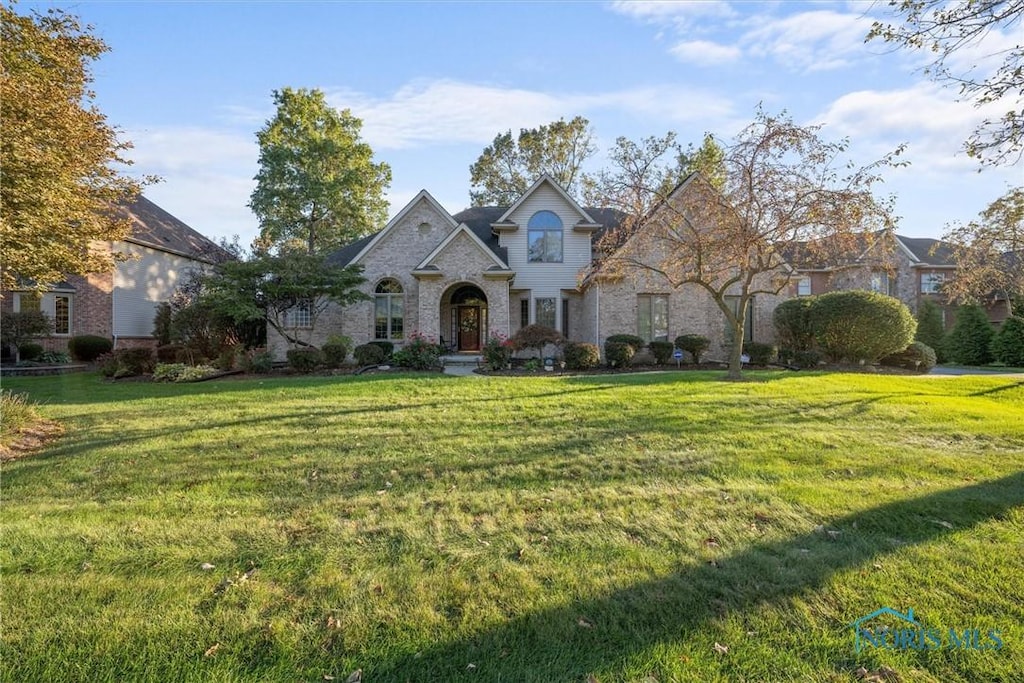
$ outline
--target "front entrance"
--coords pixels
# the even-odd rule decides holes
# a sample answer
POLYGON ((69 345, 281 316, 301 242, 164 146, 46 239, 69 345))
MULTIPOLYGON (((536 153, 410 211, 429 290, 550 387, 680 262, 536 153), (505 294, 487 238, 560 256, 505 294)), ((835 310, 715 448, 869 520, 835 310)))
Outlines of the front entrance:
POLYGON ((446 306, 449 335, 445 334, 456 351, 475 352, 481 349, 485 338, 488 313, 486 295, 475 285, 464 284, 454 287, 447 299, 446 306))
POLYGON ((457 306, 458 332, 458 350, 463 351, 480 350, 480 307, 474 306, 457 306))

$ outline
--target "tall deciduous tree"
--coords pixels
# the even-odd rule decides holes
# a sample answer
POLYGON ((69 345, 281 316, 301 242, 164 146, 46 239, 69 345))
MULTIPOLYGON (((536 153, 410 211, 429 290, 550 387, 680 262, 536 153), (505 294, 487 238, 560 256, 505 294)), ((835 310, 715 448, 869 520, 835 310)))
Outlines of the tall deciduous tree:
POLYGON ((682 176, 698 171, 712 186, 718 189, 723 189, 726 182, 725 151, 711 133, 705 133, 701 146, 696 149, 691 142, 686 151, 680 155, 680 167, 683 171, 682 176))
POLYGON ((253 244, 254 251, 265 252, 301 248, 310 253, 326 253, 373 231, 386 219, 387 203, 383 196, 391 180, 391 169, 386 163, 374 163, 372 148, 360 138, 362 122, 347 109, 339 111, 328 105, 322 90, 286 88, 273 92, 277 112, 257 134, 260 149, 259 170, 249 205, 260 221, 260 234, 253 244))
MULTIPOLYGON (((892 224, 890 202, 877 199, 872 190, 883 167, 893 164, 900 149, 869 165, 857 168, 846 163, 847 141, 829 142, 820 137, 820 126, 798 126, 787 115, 771 116, 759 110, 754 122, 741 131, 724 153, 725 180, 720 190, 698 172, 668 192, 663 190, 665 175, 675 166, 662 156, 670 150, 663 139, 650 139, 640 145, 620 144, 627 153, 615 160, 618 168, 602 177, 603 205, 619 208, 626 216, 615 235, 607 236, 617 247, 599 264, 602 271, 611 276, 658 274, 672 288, 690 284, 705 290, 720 310, 735 341, 744 339, 747 308, 757 294, 779 294, 792 276, 786 262, 795 249, 856 240, 892 224)), ((741 377, 741 344, 733 343, 729 360, 729 378, 741 377)))
POLYGON ((957 265, 956 277, 943 284, 943 291, 954 301, 968 303, 989 301, 999 297, 1006 301, 1009 315, 1013 314, 1012 299, 1024 295, 1024 188, 1013 188, 992 203, 979 214, 979 219, 968 223, 953 225, 943 237, 953 245, 953 255, 957 265))
POLYGON ((968 154, 990 164, 1011 163, 1019 159, 1024 148, 1024 44, 1020 39, 1024 14, 1024 0, 969 0, 954 2, 946 0, 888 0, 888 7, 897 20, 893 23, 876 21, 866 39, 881 39, 910 49, 926 51, 932 60, 926 72, 936 81, 958 87, 962 97, 978 106, 998 103, 1007 105, 1007 111, 997 119, 985 119, 964 144, 968 154))
POLYGON ((485 148, 475 163, 471 165, 471 202, 473 206, 495 205, 508 206, 517 200, 540 175, 549 174, 571 194, 577 192, 583 163, 596 152, 589 120, 577 115, 568 122, 563 119, 531 129, 521 129, 517 138, 513 138, 511 130, 497 135, 491 145, 485 148))
POLYGON ((69 273, 99 272, 112 267, 110 252, 91 248, 93 240, 118 240, 126 235, 131 225, 110 208, 135 196, 140 192, 140 182, 118 173, 117 166, 131 163, 122 157, 131 144, 121 141, 93 102, 91 63, 108 50, 107 46, 72 15, 53 9, 45 14, 20 15, 5 4, 0 7, 0 112, 3 131, 0 144, 0 238, 3 252, 2 285, 7 288, 32 280, 38 287, 61 280, 69 273))
POLYGON ((275 255, 259 255, 248 261, 227 261, 218 265, 215 271, 201 278, 201 300, 215 311, 239 323, 263 320, 293 346, 310 346, 309 340, 302 338, 303 333, 311 337, 321 316, 332 304, 347 305, 367 297, 356 288, 364 281, 359 266, 338 266, 327 263, 323 255, 293 251, 275 255), (291 325, 291 317, 299 310, 305 319, 302 326, 291 325))

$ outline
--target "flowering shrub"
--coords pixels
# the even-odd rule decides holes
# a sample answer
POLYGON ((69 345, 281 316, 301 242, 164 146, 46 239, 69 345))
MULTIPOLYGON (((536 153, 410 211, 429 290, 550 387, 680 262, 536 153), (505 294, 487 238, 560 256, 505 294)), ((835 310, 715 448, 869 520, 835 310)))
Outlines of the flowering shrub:
POLYGON ((393 353, 392 358, 394 364, 400 367, 418 370, 426 370, 438 367, 441 351, 439 345, 418 332, 414 332, 409 336, 409 340, 400 350, 393 353))
POLYGON ((513 349, 512 342, 501 333, 492 333, 483 346, 482 353, 486 366, 492 370, 498 370, 506 368, 511 360, 513 349))

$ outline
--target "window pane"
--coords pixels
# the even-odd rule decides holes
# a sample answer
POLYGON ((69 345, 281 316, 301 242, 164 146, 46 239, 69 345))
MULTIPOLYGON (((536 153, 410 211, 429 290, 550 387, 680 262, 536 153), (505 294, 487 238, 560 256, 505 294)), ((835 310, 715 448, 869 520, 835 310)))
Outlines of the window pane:
POLYGON ((551 328, 555 328, 556 322, 556 300, 553 298, 538 298, 536 301, 536 323, 551 328))
POLYGON ((41 298, 38 294, 28 293, 21 293, 19 296, 19 308, 20 312, 37 311, 41 310, 41 298))
POLYGON ((533 262, 562 262, 562 230, 529 230, 528 235, 528 261, 533 262))
POLYGON ((391 296, 391 339, 402 339, 404 326, 403 315, 403 300, 401 296, 391 296))
POLYGON ((811 279, 808 277, 801 277, 798 282, 798 296, 807 296, 811 295, 811 279))
POLYGON ((525 327, 529 325, 529 299, 522 299, 520 306, 520 327, 525 327))
POLYGON ((651 341, 651 297, 646 295, 638 295, 637 304, 637 334, 647 342, 651 341))
POLYGON ((375 298, 374 339, 388 339, 388 319, 389 301, 387 296, 379 296, 375 298))
POLYGON ((568 299, 562 299, 562 309, 561 332, 564 338, 568 339, 570 335, 569 330, 569 313, 570 303, 568 299))
POLYGON ((659 341, 668 341, 668 298, 664 296, 652 297, 651 313, 652 323, 651 337, 648 341, 656 340, 659 341))
POLYGON ((55 298, 55 303, 54 330, 55 334, 70 334, 70 297, 66 296, 58 295, 55 298))
POLYGON ((553 212, 545 210, 535 213, 528 222, 528 228, 533 229, 555 229, 560 231, 563 226, 561 219, 553 212))

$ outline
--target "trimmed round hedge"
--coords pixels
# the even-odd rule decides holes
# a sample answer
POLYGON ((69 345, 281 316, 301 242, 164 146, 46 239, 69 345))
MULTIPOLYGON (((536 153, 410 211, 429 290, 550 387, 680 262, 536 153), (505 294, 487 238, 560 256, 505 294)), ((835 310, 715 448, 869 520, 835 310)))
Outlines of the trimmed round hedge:
POLYGON ((916 329, 916 322, 907 306, 897 299, 880 293, 857 290, 831 292, 815 297, 808 312, 808 320, 819 349, 832 361, 856 363, 860 362, 873 363, 885 356, 904 350, 912 342, 916 329))
POLYGON ((79 335, 71 338, 68 343, 68 349, 74 359, 85 362, 93 362, 101 355, 112 352, 113 346, 112 340, 107 338, 95 335, 79 335))

